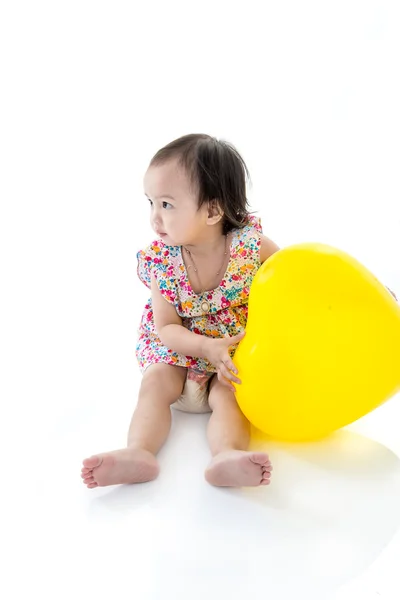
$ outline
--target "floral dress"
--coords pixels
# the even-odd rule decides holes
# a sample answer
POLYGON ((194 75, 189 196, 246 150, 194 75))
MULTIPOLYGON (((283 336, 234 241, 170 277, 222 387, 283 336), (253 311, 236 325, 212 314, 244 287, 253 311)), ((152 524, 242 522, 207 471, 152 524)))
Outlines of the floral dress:
MULTIPOLYGON (((253 279, 260 266, 260 239, 259 235, 262 231, 260 218, 250 216, 246 226, 233 230, 230 248, 230 259, 225 273, 217 288, 198 294, 194 292, 189 281, 180 246, 167 246, 160 240, 156 240, 145 249, 138 252, 138 276, 147 287, 151 288, 151 273, 153 273, 162 296, 174 306, 184 326, 192 332, 210 337, 220 337, 233 336, 244 330, 247 323, 249 290, 253 279), (203 300, 207 300, 210 306, 209 312, 205 315, 200 307, 203 300)), ((216 372, 215 367, 205 359, 181 355, 163 345, 156 332, 153 316, 151 297, 145 306, 139 329, 139 336, 136 349, 136 356, 142 373, 149 365, 160 362, 185 367, 191 370, 212 374, 216 372)))

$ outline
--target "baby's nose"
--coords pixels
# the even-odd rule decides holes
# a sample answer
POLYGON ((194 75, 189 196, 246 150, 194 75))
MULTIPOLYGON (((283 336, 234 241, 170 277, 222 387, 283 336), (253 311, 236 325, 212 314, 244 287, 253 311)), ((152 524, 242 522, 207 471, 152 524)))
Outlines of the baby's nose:
POLYGON ((151 224, 153 228, 162 230, 162 224, 161 220, 157 218, 153 218, 151 221, 151 224))
POLYGON ((161 217, 159 209, 154 204, 152 208, 151 218, 152 222, 157 224, 161 223, 161 217))

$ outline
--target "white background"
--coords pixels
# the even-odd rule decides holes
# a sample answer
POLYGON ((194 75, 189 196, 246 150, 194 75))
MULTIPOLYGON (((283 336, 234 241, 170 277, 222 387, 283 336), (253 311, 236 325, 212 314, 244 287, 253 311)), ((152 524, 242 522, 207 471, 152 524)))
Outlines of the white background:
POLYGON ((6 599, 40 595, 44 598, 103 598, 122 595, 147 600, 216 597, 242 598, 257 593, 274 598, 398 599, 400 475, 398 431, 400 415, 398 397, 322 447, 291 452, 273 444, 269 449, 276 465, 274 486, 259 493, 208 489, 201 475, 209 457, 204 438, 205 418, 176 415, 172 439, 160 455, 164 472, 157 482, 144 486, 86 491, 79 479, 80 460, 94 452, 122 447, 140 381, 134 354, 136 331, 148 290, 136 279, 136 252, 152 239, 142 181, 149 160, 161 146, 186 133, 206 132, 234 143, 251 170, 251 205, 262 216, 264 232, 281 246, 303 241, 320 241, 334 245, 354 255, 395 291, 400 292, 400 84, 400 8, 397 0, 193 2, 18 1, 5 0, 0 7, 0 167, 1 355, 2 530, 1 539, 8 559, 1 583, 6 599))

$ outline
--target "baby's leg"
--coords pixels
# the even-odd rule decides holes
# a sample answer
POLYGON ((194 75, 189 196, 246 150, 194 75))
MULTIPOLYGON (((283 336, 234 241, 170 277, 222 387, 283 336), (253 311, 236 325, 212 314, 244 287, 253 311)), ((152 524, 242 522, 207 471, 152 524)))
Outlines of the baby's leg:
POLYGON ((88 488, 126 483, 135 483, 148 481, 156 478, 160 469, 155 456, 167 438, 171 424, 171 411, 170 407, 181 395, 186 375, 186 368, 159 363, 150 366, 144 373, 139 393, 138 402, 130 424, 127 448, 96 455, 84 460, 81 476, 88 488))
POLYGON ((272 467, 267 454, 262 452, 247 452, 250 438, 250 424, 239 409, 234 393, 220 383, 215 375, 210 386, 209 403, 213 412, 209 422, 208 431, 208 439, 213 458, 205 473, 207 481, 213 485, 235 487, 269 485, 272 467))

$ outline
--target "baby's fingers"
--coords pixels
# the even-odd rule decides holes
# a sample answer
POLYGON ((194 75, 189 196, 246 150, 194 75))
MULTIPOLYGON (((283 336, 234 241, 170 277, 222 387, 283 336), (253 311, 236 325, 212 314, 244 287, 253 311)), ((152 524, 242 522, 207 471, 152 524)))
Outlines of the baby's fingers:
POLYGON ((235 393, 236 391, 234 387, 223 375, 221 371, 222 370, 219 370, 217 375, 219 382, 229 389, 231 392, 235 393))
MULTIPOLYGON (((224 362, 225 367, 231 372, 235 375, 239 374, 238 373, 238 370, 233 362, 229 356, 228 357, 224 362)), ((233 378, 232 381, 234 381, 237 383, 241 383, 241 381, 237 378, 233 378)))
POLYGON ((235 383, 239 384, 242 382, 241 381, 235 374, 231 372, 231 368, 229 368, 229 364, 232 364, 232 368, 236 373, 237 371, 235 367, 231 361, 227 361, 226 363, 222 363, 220 367, 220 370, 222 374, 226 379, 235 383))

